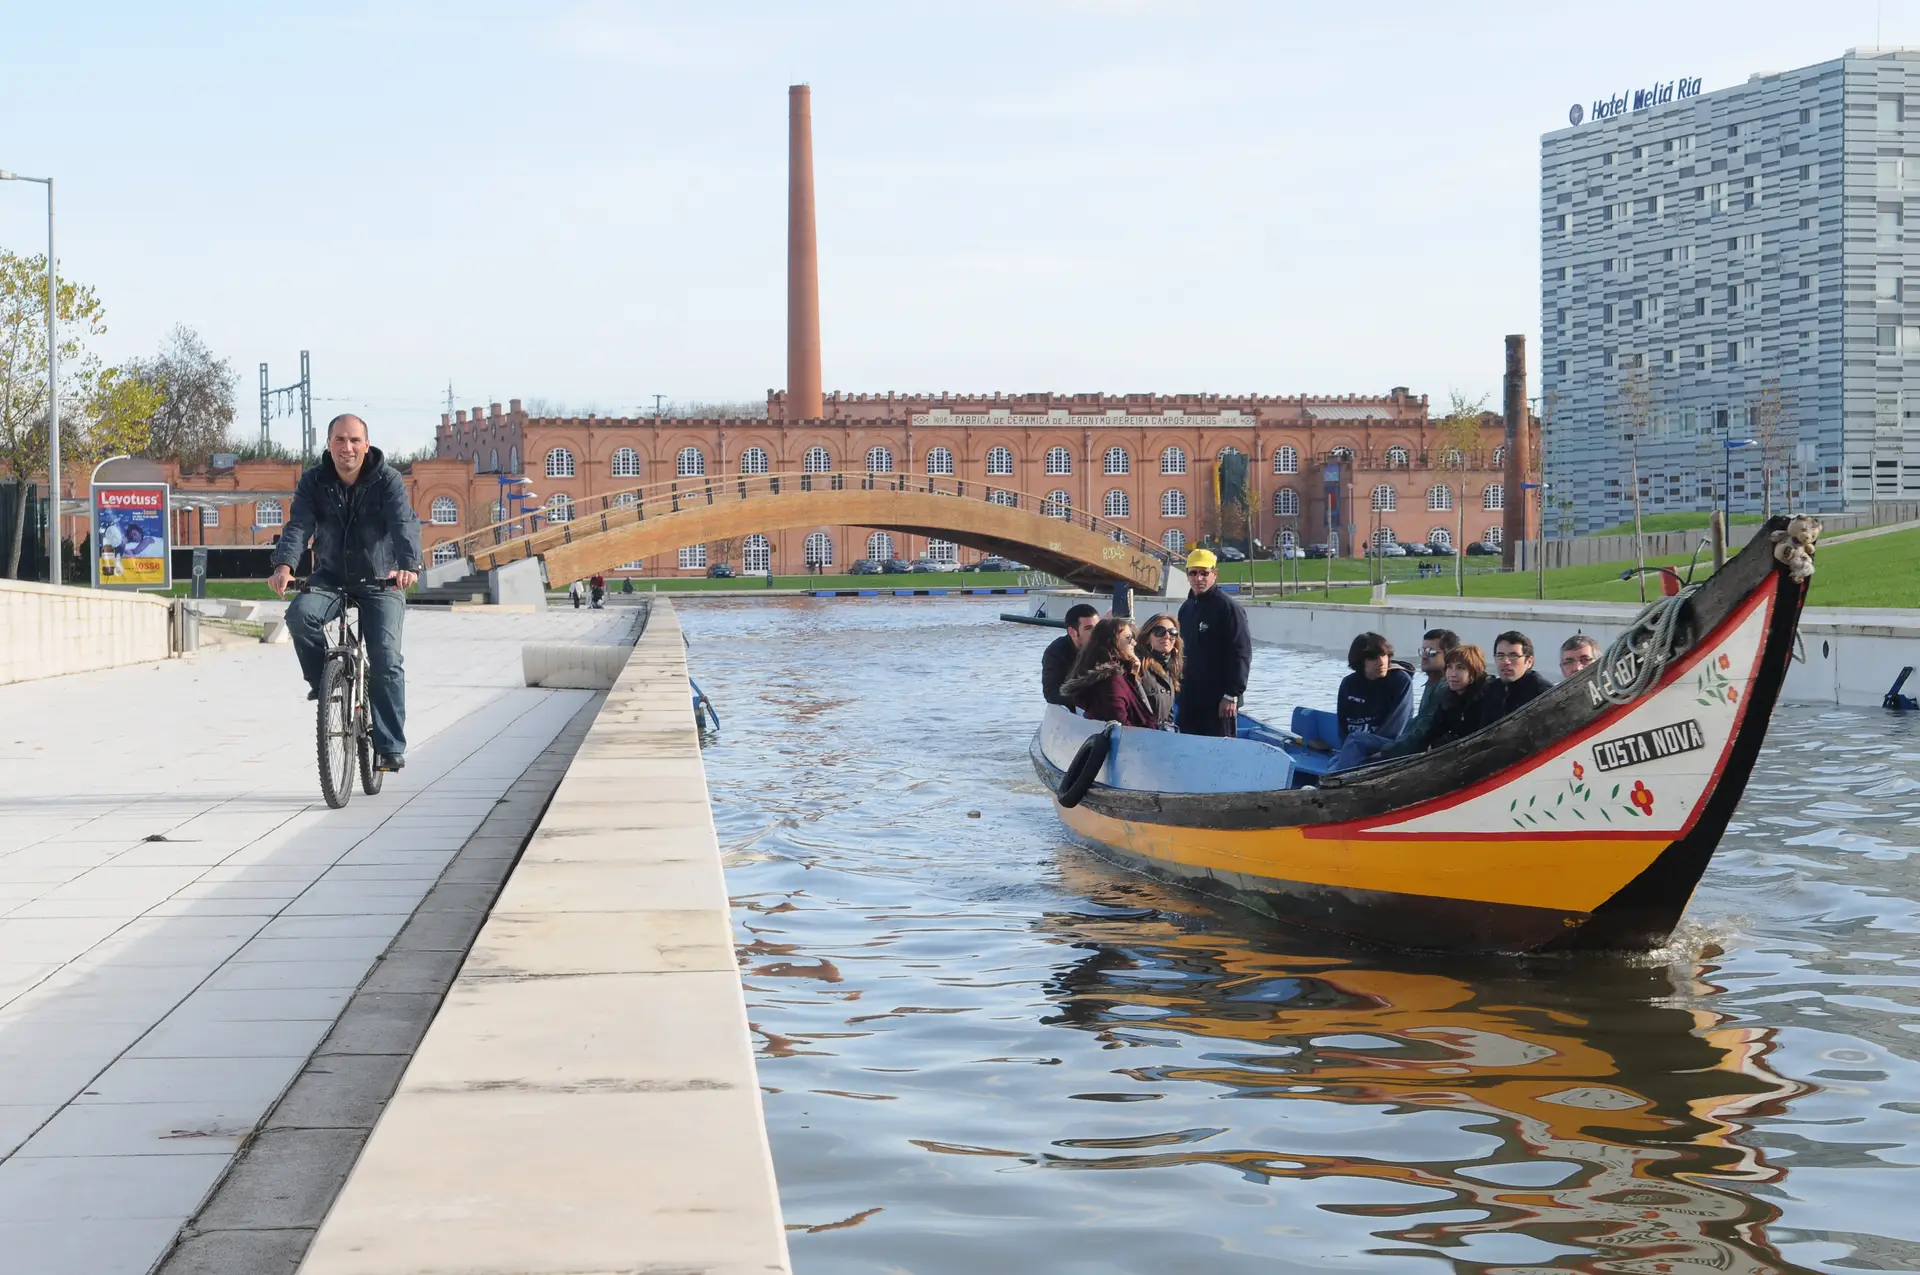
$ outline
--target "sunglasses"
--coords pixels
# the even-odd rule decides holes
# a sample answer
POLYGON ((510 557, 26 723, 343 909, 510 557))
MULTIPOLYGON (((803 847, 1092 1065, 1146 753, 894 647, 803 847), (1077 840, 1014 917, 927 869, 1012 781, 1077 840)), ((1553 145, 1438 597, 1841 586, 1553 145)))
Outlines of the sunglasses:
POLYGON ((1163 636, 1171 637, 1174 633, 1174 629, 1166 626, 1156 626, 1145 631, 1148 637, 1163 636))
POLYGON ((1215 574, 1215 568, 1193 568, 1191 567, 1186 569, 1186 573, 1190 575, 1211 575, 1215 574))

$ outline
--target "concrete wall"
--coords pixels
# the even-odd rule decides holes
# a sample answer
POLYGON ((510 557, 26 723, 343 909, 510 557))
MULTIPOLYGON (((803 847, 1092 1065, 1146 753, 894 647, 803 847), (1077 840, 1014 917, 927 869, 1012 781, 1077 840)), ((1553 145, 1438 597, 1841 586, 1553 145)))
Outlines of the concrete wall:
POLYGON ((788 1271, 784 1229, 764 1125, 726 893, 690 701, 682 631, 664 596, 598 715, 300 1269, 310 1275, 417 1275, 422 1272, 788 1271))
POLYGON ((0 684, 166 659, 170 654, 168 603, 148 595, 51 586, 35 582, 0 581, 0 684))
MULTIPOLYGON (((1449 628, 1490 655, 1498 632, 1518 629, 1534 641, 1540 671, 1556 681, 1559 643, 1578 631, 1595 637, 1603 650, 1626 628, 1640 608, 1635 604, 1403 598, 1384 606, 1308 603, 1255 604, 1249 608, 1251 630, 1257 641, 1303 647, 1344 656, 1353 637, 1364 630, 1384 633, 1400 655, 1412 659, 1423 633, 1432 628, 1449 628)), ((1794 662, 1782 695, 1787 702, 1878 706, 1902 665, 1920 665, 1920 611, 1807 608, 1800 627, 1804 659, 1794 662)))

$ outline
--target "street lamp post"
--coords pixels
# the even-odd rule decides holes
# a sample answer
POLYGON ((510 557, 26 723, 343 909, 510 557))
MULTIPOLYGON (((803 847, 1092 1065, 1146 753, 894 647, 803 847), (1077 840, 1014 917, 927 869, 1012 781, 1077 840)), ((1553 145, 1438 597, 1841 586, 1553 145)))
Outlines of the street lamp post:
POLYGON ((1725 543, 1732 545, 1731 520, 1731 456, 1734 451, 1759 446, 1753 439, 1735 440, 1730 438, 1723 441, 1724 454, 1725 460, 1723 482, 1723 536, 1725 543))
MULTIPOLYGON (((62 577, 61 536, 60 434, 57 379, 56 272, 54 244, 54 186, 52 178, 34 178, 0 170, 0 181, 24 181, 45 184, 47 191, 47 320, 48 328, 49 458, 49 583, 60 586, 62 577)), ((24 474, 21 478, 24 493, 24 474)))

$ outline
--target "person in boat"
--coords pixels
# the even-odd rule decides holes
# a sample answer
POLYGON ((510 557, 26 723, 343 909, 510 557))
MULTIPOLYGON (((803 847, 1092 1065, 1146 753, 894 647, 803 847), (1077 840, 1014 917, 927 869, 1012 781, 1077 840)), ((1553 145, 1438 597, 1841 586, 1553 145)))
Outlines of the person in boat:
POLYGON ((1595 639, 1585 634, 1575 634, 1564 641, 1561 646, 1559 660, 1562 679, 1569 679, 1593 664, 1599 657, 1599 649, 1595 639))
POLYGON ((1061 691, 1091 719, 1156 730, 1159 725, 1138 680, 1142 664, 1135 651, 1135 632, 1131 619, 1112 617, 1098 622, 1078 654, 1072 674, 1062 683, 1061 691))
POLYGON ((1394 663, 1391 643, 1379 633, 1367 632, 1357 636, 1350 646, 1348 661, 1351 672, 1342 682, 1337 693, 1336 716, 1342 741, 1329 768, 1330 773, 1366 763, 1403 733, 1413 713, 1412 677, 1409 671, 1394 663))
POLYGON ((1217 558, 1210 550, 1196 549, 1187 556, 1186 572, 1191 593, 1179 609, 1178 620, 1185 664, 1175 716, 1176 729, 1185 734, 1232 738, 1237 734, 1238 701, 1246 689, 1251 664, 1251 637, 1246 615, 1239 604, 1217 587, 1217 558))
POLYGON ((1415 721, 1403 735, 1374 756, 1376 762, 1409 756, 1438 747, 1473 733, 1481 726, 1482 702, 1488 693, 1489 683, 1483 651, 1477 645, 1461 644, 1448 651, 1444 657, 1443 687, 1433 714, 1415 721))
POLYGON ((1062 684, 1069 675, 1086 640, 1098 621, 1098 612, 1092 605, 1077 603, 1068 608, 1064 620, 1066 631, 1045 649, 1042 664, 1042 682, 1043 696, 1046 702, 1072 708, 1074 704, 1061 694, 1062 684))
POLYGON ((1141 661, 1140 686, 1159 726, 1166 728, 1171 724, 1184 669, 1183 653, 1176 615, 1162 612, 1149 618, 1142 629, 1144 642, 1138 646, 1137 653, 1141 661))
POLYGON ((1534 645, 1526 635, 1518 631, 1506 631, 1497 636, 1494 651, 1494 671, 1496 679, 1482 698, 1481 725, 1489 725, 1525 705, 1551 689, 1552 684, 1534 668, 1534 645))
POLYGON ((1420 697, 1412 718, 1401 735, 1422 727, 1437 711, 1446 688, 1445 655, 1461 644, 1458 635, 1450 629, 1434 628, 1424 633, 1419 653, 1420 669, 1424 676, 1420 697))

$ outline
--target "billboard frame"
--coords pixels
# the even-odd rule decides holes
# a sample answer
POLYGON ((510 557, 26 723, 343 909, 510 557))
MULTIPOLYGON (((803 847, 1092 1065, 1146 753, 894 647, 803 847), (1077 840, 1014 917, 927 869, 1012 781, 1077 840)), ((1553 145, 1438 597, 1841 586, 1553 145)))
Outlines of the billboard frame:
POLYGON ((170 484, 163 482, 139 481, 92 481, 90 485, 88 542, 92 587, 112 591, 170 591, 174 582, 172 565, 173 533, 170 484), (104 581, 101 576, 100 534, 103 493, 132 491, 155 492, 159 494, 161 541, 162 580, 158 583, 127 583, 104 581))

